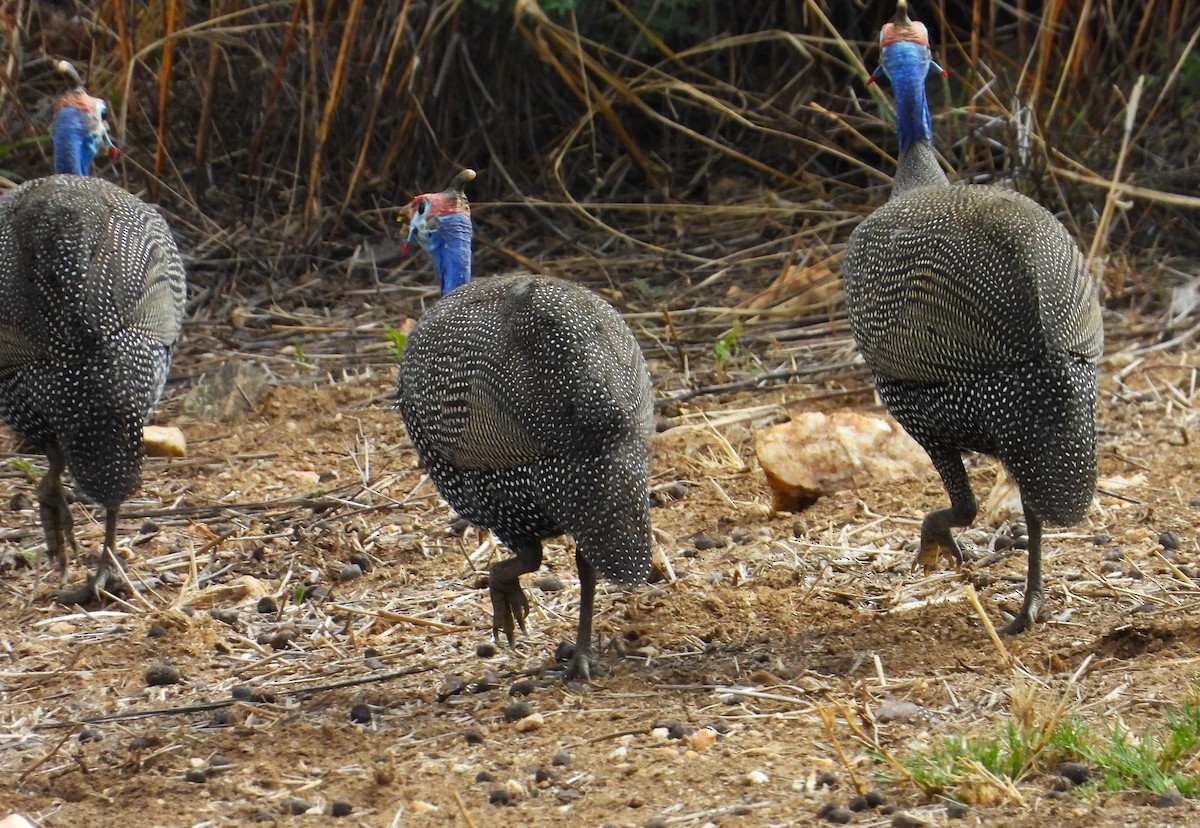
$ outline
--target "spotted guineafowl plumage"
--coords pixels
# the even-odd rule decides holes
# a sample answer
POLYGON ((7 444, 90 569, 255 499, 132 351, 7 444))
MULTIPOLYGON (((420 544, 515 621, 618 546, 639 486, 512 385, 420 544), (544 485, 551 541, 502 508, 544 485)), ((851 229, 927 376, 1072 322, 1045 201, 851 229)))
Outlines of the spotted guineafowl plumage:
POLYGON ((923 521, 918 562, 929 569, 945 554, 958 563, 963 557, 949 530, 971 524, 978 510, 960 454, 968 450, 996 456, 1019 486, 1028 532, 1028 574, 1023 606, 1006 631, 1014 634, 1038 619, 1044 607, 1041 550, 1042 523, 1069 524, 1080 521, 1093 497, 1095 482, 1095 419, 1098 362, 1104 344, 1097 292, 1079 249, 1061 223, 1047 210, 1023 195, 990 186, 950 185, 935 159, 924 82, 933 64, 925 25, 910 20, 902 0, 894 20, 881 31, 882 72, 892 81, 901 154, 890 200, 854 229, 842 265, 846 300, 854 336, 889 411, 928 452, 950 496, 951 508, 930 512, 923 521))
POLYGON ((53 131, 56 174, 24 184, 0 198, 0 414, 10 427, 47 456, 48 470, 37 490, 49 557, 56 558, 65 578, 65 543, 77 549, 61 477, 68 468, 82 492, 106 509, 104 546, 96 570, 79 590, 58 593, 67 603, 94 601, 120 563, 114 546, 118 509, 139 484, 143 448, 142 429, 162 393, 173 347, 179 335, 185 300, 185 273, 172 234, 158 213, 123 189, 87 175, 94 155, 112 148, 104 122, 104 102, 78 89, 58 100, 53 131))
POLYGON ((586 288, 545 276, 510 276, 470 281, 472 231, 469 207, 461 187, 475 175, 468 169, 444 192, 416 196, 406 210, 411 232, 433 259, 443 296, 409 333, 400 369, 397 403, 420 459, 443 496, 466 520, 494 532, 516 555, 492 566, 490 577, 494 637, 504 631, 511 643, 515 621, 524 630, 528 604, 518 578, 541 567, 543 539, 566 533, 574 538, 582 593, 577 637, 566 675, 589 678, 592 668, 590 645, 596 572, 620 582, 637 582, 648 576, 651 544, 647 471, 647 442, 652 430, 651 384, 646 364, 631 331, 613 308, 586 288))

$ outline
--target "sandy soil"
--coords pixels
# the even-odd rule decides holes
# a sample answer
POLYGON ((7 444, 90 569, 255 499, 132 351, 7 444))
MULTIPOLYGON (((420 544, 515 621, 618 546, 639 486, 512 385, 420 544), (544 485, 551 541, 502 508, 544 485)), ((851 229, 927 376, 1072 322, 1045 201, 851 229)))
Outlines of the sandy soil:
MULTIPOLYGON (((825 824, 822 807, 849 806, 859 790, 879 792, 880 805, 850 814, 854 825, 1179 825, 1200 819, 1195 803, 1156 807, 1149 793, 1065 793, 1057 774, 1038 772, 1009 787, 977 781, 959 810, 902 778, 878 754, 907 757, 956 734, 991 735, 1022 711, 1044 716, 1058 703, 1103 729, 1118 716, 1136 729, 1195 691, 1198 605, 1196 355, 1188 350, 1147 351, 1153 339, 1112 338, 1101 405, 1101 491, 1085 522, 1046 537, 1048 588, 1054 619, 996 649, 966 594, 970 583, 995 624, 1020 600, 1024 555, 1002 551, 1019 533, 1010 518, 962 533, 970 564, 926 577, 909 569, 920 516, 945 500, 934 477, 825 497, 803 513, 775 515, 752 448, 754 431, 797 410, 876 407, 862 372, 833 371, 805 382, 701 397, 670 410, 653 445, 654 520, 663 565, 656 581, 634 590, 603 588, 596 604, 602 674, 589 684, 564 683, 549 671, 557 642, 573 637, 579 588, 567 540, 548 543, 547 570, 525 580, 533 605, 527 637, 493 648, 484 572, 503 550, 475 529, 460 530, 418 467, 398 416, 386 404, 396 374, 378 327, 361 329, 363 314, 394 321, 404 314, 376 307, 335 314, 257 311, 236 321, 237 354, 221 347, 220 325, 192 326, 158 422, 182 426, 190 442, 188 459, 147 461, 143 489, 125 508, 120 544, 141 589, 126 601, 83 612, 54 603, 52 569, 27 559, 42 548, 29 477, 6 462, 0 480, 0 816, 17 810, 44 826, 324 825, 745 826, 825 824), (187 388, 229 358, 266 365, 273 385, 247 415, 222 423, 186 413, 187 388), (343 581, 352 561, 365 572, 343 581)), ((771 367, 805 355, 750 338, 722 377, 692 372, 698 384, 752 376, 754 355, 771 367)), ((684 380, 664 350, 650 349, 658 391, 676 392, 684 380)), ((92 553, 103 534, 94 507, 77 504, 78 535, 92 553)), ((996 465, 981 458, 971 471, 982 498, 996 477, 996 465)))

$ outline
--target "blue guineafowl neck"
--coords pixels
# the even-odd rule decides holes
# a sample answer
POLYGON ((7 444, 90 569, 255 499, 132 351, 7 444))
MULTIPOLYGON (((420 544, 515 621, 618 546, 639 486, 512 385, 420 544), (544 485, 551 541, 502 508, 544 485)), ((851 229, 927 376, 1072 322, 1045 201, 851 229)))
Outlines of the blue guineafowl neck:
POLYGON ((882 61, 886 72, 892 84, 896 109, 896 126, 901 154, 916 143, 932 144, 931 123, 925 88, 926 78, 931 66, 931 57, 928 47, 917 43, 902 41, 888 45, 883 51, 882 61))
POLYGON ((470 281, 472 262, 472 225, 470 217, 461 213, 456 213, 439 217, 436 231, 422 240, 422 245, 433 261, 435 271, 439 279, 441 294, 445 295, 470 281))
POLYGON ((99 149, 99 139, 88 127, 84 113, 73 107, 65 106, 56 114, 52 128, 52 135, 54 147, 54 168, 56 173, 80 175, 85 176, 89 174, 91 162, 99 149))

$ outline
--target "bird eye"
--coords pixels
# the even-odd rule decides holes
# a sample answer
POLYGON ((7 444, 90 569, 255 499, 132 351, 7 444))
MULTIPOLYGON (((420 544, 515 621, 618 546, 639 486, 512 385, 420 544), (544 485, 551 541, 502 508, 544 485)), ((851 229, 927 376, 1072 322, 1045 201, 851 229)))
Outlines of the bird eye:
POLYGON ((417 215, 424 215, 427 211, 430 205, 429 199, 422 199, 417 206, 417 215))

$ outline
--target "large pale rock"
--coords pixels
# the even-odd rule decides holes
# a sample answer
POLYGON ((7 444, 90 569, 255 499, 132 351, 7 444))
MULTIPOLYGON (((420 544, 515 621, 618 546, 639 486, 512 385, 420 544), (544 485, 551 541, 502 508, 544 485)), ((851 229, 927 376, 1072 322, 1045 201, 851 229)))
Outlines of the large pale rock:
POLYGON ((144 426, 143 431, 143 442, 146 455, 153 457, 186 457, 186 440, 182 430, 177 427, 151 426, 144 426))
POLYGON ((822 496, 838 491, 907 479, 928 477, 936 473, 924 450, 891 418, 864 414, 847 410, 827 414, 816 412, 803 413, 786 423, 763 429, 755 437, 756 454, 774 494, 773 508, 777 511, 796 511, 806 508, 822 496))

